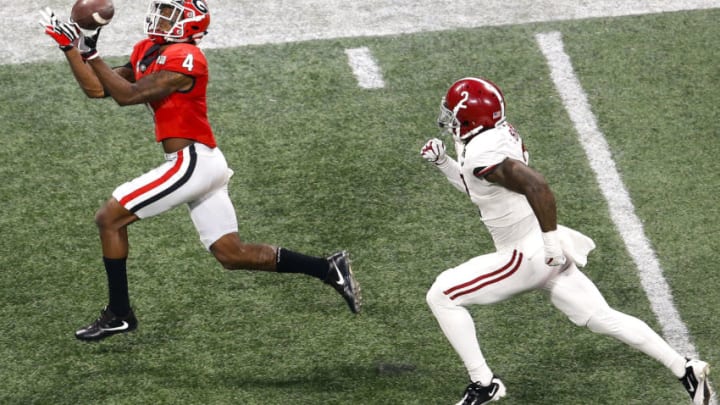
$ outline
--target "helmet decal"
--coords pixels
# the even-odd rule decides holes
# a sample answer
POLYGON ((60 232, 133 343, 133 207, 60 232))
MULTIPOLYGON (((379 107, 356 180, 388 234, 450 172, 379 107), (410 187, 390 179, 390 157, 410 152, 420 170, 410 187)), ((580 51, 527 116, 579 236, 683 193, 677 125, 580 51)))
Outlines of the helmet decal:
POLYGON ((483 131, 497 126, 505 122, 505 102, 501 91, 494 83, 482 78, 467 77, 456 81, 450 88, 441 103, 441 113, 438 119, 438 124, 453 134, 453 136, 461 140, 466 140, 483 131))
POLYGON ((208 14, 209 10, 204 0, 193 0, 192 2, 195 8, 199 11, 204 14, 208 14))
POLYGON ((457 110, 462 109, 466 109, 467 107, 466 103, 469 97, 469 93, 467 91, 463 91, 460 93, 462 98, 459 100, 455 109, 457 110))

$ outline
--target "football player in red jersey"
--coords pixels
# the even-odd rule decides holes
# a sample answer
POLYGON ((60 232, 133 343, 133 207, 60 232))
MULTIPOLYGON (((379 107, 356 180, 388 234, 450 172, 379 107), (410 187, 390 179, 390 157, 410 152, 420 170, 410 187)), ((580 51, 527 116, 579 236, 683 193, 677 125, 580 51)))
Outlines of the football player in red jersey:
POLYGON ((189 207, 190 215, 203 244, 226 269, 243 269, 305 274, 316 277, 335 288, 343 297, 354 314, 361 309, 360 287, 352 272, 348 252, 341 251, 324 258, 310 256, 272 245, 245 243, 239 236, 236 216, 227 188, 232 172, 218 146, 207 117, 206 90, 209 75, 207 60, 197 44, 206 33, 211 16, 204 0, 153 0, 150 4, 146 18, 145 33, 149 36, 136 44, 126 65, 110 68, 98 54, 96 46, 100 30, 90 31, 81 29, 74 23, 60 21, 51 10, 45 9, 41 23, 47 34, 55 40, 63 51, 78 84, 89 98, 111 97, 120 105, 148 104, 154 115, 156 141, 162 144, 165 155, 165 163, 118 187, 97 213, 95 219, 100 235, 104 263, 108 279, 109 301, 98 319, 75 332, 77 339, 90 341, 133 330, 138 326, 129 301, 126 264, 129 248, 127 226, 138 220, 157 215, 183 204, 189 207))
POLYGON ((471 305, 486 305, 501 302, 515 295, 537 289, 547 290, 553 304, 575 324, 588 327, 593 332, 611 336, 659 361, 673 372, 686 388, 694 404, 707 404, 711 396, 707 375, 709 368, 705 361, 684 358, 644 322, 610 307, 594 284, 579 268, 586 264, 587 256, 596 246, 592 240, 579 232, 557 224, 556 200, 544 177, 528 165, 529 155, 517 131, 506 121, 505 100, 499 88, 488 79, 471 77, 459 80, 452 85, 441 102, 441 114, 437 122, 453 137, 457 160, 447 156, 443 142, 437 138, 429 140, 421 150, 421 155, 439 169, 456 188, 469 196, 479 209, 481 218, 493 240, 497 252, 478 256, 441 273, 427 293, 427 301, 443 332, 466 366, 471 381, 458 405, 480 405, 504 397, 507 389, 487 364, 479 345, 473 320, 466 308, 471 305))

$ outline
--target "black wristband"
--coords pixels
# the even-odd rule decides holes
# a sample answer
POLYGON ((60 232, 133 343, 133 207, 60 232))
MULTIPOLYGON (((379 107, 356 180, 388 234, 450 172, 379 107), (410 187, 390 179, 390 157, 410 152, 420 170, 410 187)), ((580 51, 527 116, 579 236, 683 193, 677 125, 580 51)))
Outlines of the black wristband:
POLYGON ((73 48, 75 46, 71 45, 68 45, 64 46, 59 46, 59 47, 63 52, 67 52, 73 48))

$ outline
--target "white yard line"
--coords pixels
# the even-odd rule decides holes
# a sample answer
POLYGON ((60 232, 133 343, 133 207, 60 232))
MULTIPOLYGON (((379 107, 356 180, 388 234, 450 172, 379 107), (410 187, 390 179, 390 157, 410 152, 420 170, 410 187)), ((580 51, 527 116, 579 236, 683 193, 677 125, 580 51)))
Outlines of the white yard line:
MULTIPOLYGON (((693 344, 688 330, 675 306, 670 288, 663 275, 663 271, 644 231, 642 223, 637 215, 629 194, 617 170, 608 145, 603 134, 599 129, 594 115, 591 110, 587 97, 576 76, 569 56, 565 53, 561 33, 557 32, 536 34, 536 40, 548 63, 552 79, 567 111, 578 133, 579 139, 597 179, 602 193, 608 203, 611 218, 618 230, 638 270, 641 284, 646 293, 654 313, 662 327, 663 335, 668 342, 682 354, 697 358, 697 350, 693 344)), ((717 405, 717 399, 713 398, 712 404, 717 405)))
MULTIPOLYGON (((204 39, 203 48, 219 48, 322 39, 375 36, 487 26, 511 25, 538 22, 632 15, 701 9, 720 8, 720 0, 636 0, 632 1, 602 0, 587 1, 567 0, 485 0, 479 7, 477 0, 394 0, 390 2, 383 0, 344 1, 336 0, 263 0, 212 0, 210 4, 212 19, 208 36, 204 39)), ((62 54, 43 33, 38 21, 40 9, 48 5, 64 18, 68 17, 71 0, 37 0, 15 1, 5 0, 0 15, 3 25, 3 45, 0 49, 0 65, 47 60, 62 60, 62 54)), ((138 0, 114 0, 116 11, 114 19, 101 33, 98 49, 102 55, 128 55, 133 44, 143 36, 142 27, 148 1, 138 0)))
POLYGON ((367 47, 362 47, 358 48, 346 49, 345 52, 348 57, 348 62, 361 88, 372 89, 383 88, 385 85, 381 71, 370 51, 367 47))

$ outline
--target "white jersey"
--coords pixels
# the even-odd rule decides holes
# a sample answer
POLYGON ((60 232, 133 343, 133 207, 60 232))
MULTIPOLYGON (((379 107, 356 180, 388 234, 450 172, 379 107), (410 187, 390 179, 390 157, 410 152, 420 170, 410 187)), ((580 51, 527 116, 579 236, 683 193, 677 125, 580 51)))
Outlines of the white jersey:
POLYGON ((528 155, 524 148, 522 140, 511 124, 505 123, 497 127, 483 132, 472 139, 467 143, 456 141, 457 161, 448 158, 447 162, 439 168, 457 188, 467 193, 473 202, 478 206, 482 220, 492 236, 496 249, 501 250, 515 247, 518 242, 539 226, 532 210, 525 196, 486 180, 483 175, 488 173, 508 157, 528 164, 528 155))
POLYGON ((594 332, 609 335, 649 355, 668 367, 681 366, 687 361, 642 321, 612 309, 594 284, 579 268, 586 264, 588 254, 596 247, 592 239, 572 229, 557 225, 558 241, 568 261, 565 266, 548 266, 545 256, 544 240, 537 220, 525 196, 485 180, 485 176, 506 159, 514 159, 527 164, 528 158, 519 136, 509 124, 503 124, 498 127, 482 132, 467 143, 456 142, 457 161, 449 158, 437 166, 455 187, 465 192, 480 209, 481 217, 491 234, 497 251, 474 257, 441 273, 428 291, 426 300, 447 339, 463 361, 471 381, 488 384, 494 376, 479 346, 473 318, 466 308, 471 305, 485 305, 497 303, 519 294, 541 288, 548 292, 551 303, 578 326, 586 326, 594 332))

